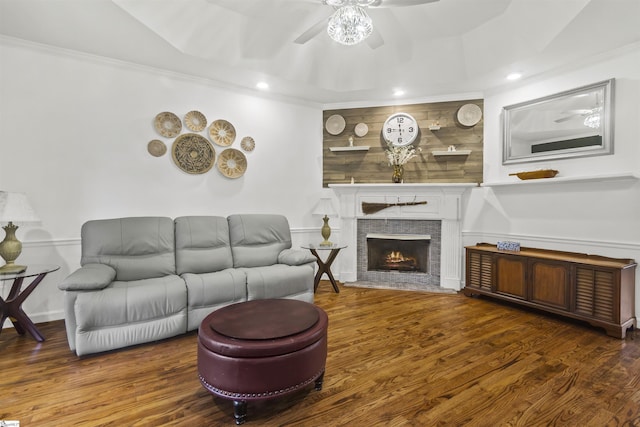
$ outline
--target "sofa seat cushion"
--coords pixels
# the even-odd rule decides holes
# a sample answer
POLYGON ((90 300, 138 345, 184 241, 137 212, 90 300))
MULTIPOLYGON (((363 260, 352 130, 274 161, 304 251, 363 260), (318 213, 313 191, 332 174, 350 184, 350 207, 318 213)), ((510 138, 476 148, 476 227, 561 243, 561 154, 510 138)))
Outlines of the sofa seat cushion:
POLYGON ((233 303, 246 301, 247 297, 246 284, 246 276, 243 271, 236 269, 227 269, 218 272, 198 274, 186 273, 181 276, 186 283, 187 291, 188 317, 188 330, 193 330, 197 329, 204 318, 209 314, 216 309, 233 303))
POLYGON ((78 294, 75 304, 75 310, 77 326, 80 333, 102 328, 144 322, 167 317, 173 314, 186 313, 187 299, 186 287, 183 280, 178 275, 170 275, 161 278, 145 279, 127 282, 115 281, 108 287, 98 292, 84 292, 78 294))
POLYGON ((297 296, 302 300, 309 302, 313 302, 313 284, 314 272, 313 268, 307 265, 301 266, 290 266, 282 264, 269 265, 269 266, 248 268, 242 268, 247 277, 247 299, 251 300, 273 298, 294 298, 297 296))

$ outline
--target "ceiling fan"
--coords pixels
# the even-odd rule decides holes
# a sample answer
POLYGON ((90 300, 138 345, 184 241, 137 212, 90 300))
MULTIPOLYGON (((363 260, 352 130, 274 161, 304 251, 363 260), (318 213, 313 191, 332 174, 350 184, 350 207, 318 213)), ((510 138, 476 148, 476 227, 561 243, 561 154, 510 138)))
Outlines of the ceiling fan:
POLYGON ((321 5, 328 5, 334 8, 334 14, 319 21, 301 34, 293 42, 297 44, 304 44, 321 33, 323 29, 327 29, 329 36, 338 42, 347 45, 356 44, 364 40, 372 50, 384 45, 384 40, 378 31, 373 26, 371 20, 366 13, 365 8, 384 8, 413 6, 436 2, 440 0, 308 0, 316 2, 321 5), (359 32, 354 38, 352 34, 344 34, 345 27, 347 32, 359 32))
POLYGON ((594 113, 596 110, 595 108, 593 109, 581 109, 569 110, 562 113, 563 114, 565 114, 565 116, 554 120, 555 123, 561 123, 572 119, 575 117, 580 117, 580 116, 584 117, 594 113))

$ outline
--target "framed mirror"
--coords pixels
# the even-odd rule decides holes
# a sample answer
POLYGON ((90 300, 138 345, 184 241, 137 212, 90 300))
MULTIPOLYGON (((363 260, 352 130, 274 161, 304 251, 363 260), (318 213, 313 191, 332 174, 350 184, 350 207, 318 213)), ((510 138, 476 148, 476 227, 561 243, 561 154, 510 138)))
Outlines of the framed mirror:
POLYGON ((614 79, 605 81, 510 106, 503 107, 503 164, 519 163, 584 156, 603 155, 613 153, 613 101, 614 79))

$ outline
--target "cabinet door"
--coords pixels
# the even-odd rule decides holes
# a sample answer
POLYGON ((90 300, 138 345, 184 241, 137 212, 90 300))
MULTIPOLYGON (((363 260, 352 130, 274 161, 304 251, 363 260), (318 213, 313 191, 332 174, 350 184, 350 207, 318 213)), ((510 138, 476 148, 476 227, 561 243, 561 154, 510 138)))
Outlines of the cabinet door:
POLYGON ((566 310, 570 310, 570 268, 566 263, 562 263, 544 260, 534 259, 530 259, 529 263, 530 279, 530 300, 537 303, 559 308, 566 310))
POLYGON ((493 261, 493 255, 470 250, 467 250, 466 269, 467 277, 465 286, 471 287, 488 291, 492 291, 493 261))
POLYGON ((615 272, 610 270, 593 268, 586 266, 581 266, 576 269, 576 313, 585 315, 609 321, 620 321, 619 317, 616 312, 616 286, 617 280, 615 272))
POLYGON ((523 299, 527 299, 526 284, 526 273, 527 259, 522 257, 508 256, 499 255, 495 257, 496 263, 495 292, 502 294, 523 299))

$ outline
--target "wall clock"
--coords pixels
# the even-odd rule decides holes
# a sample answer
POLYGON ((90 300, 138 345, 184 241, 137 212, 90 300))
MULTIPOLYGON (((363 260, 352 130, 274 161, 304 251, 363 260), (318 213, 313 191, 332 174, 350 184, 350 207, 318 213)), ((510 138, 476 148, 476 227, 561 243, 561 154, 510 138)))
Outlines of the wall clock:
POLYGON ((388 117, 383 126, 382 132, 384 140, 390 145, 397 146, 405 146, 414 142, 418 135, 419 127, 415 119, 410 115, 406 113, 395 113, 388 117))

